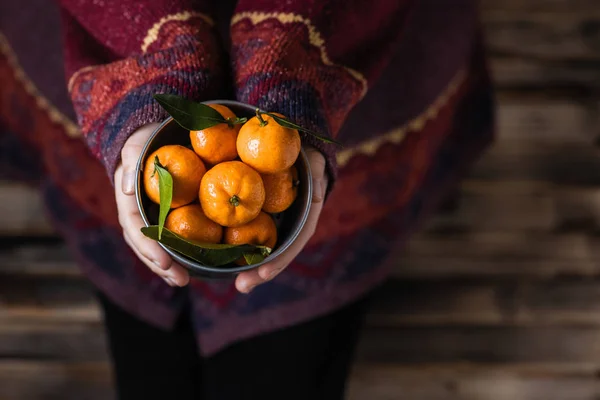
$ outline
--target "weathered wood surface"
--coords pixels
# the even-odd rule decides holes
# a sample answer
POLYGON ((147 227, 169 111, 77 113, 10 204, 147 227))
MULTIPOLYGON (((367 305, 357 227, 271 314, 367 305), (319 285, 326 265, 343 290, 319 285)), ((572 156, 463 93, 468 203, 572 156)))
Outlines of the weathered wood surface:
POLYGON ((42 201, 38 193, 31 188, 24 185, 16 184, 3 184, 0 187, 0 204, 2 204, 2 222, 0 225, 0 236, 22 235, 25 234, 29 236, 42 236, 51 235, 53 231, 45 216, 42 201))
POLYGON ((584 234, 577 233, 556 235, 537 233, 492 232, 488 233, 464 233, 460 231, 451 235, 452 229, 447 229, 436 235, 419 234, 410 241, 405 250, 399 246, 388 259, 387 263, 393 268, 393 276, 399 279, 408 278, 435 279, 458 277, 479 277, 484 276, 493 279, 504 277, 539 278, 559 277, 565 275, 596 276, 600 271, 596 254, 599 250, 593 244, 597 242, 584 234), (453 237, 444 238, 446 234, 453 237))
POLYGON ((538 366, 534 368, 512 368, 476 365, 453 364, 441 366, 408 366, 364 364, 355 368, 348 390, 349 400, 414 400, 418 399, 427 400, 565 400, 597 400, 600 393, 600 384, 597 380, 595 371, 575 368, 549 368, 545 366, 538 366))
POLYGON ((557 60, 541 60, 525 57, 503 55, 494 57, 490 61, 491 72, 496 83, 503 87, 519 88, 526 87, 530 89, 535 88, 542 90, 550 85, 561 87, 573 87, 588 91, 597 89, 600 85, 600 72, 599 68, 600 62, 557 60))
POLYGON ((596 0, 505 0, 501 2, 494 0, 480 0, 481 8, 484 14, 491 12, 510 12, 517 13, 522 16, 526 16, 533 12, 547 12, 562 13, 568 10, 575 10, 581 12, 589 12, 598 11, 598 4, 596 0))
POLYGON ((466 361, 476 363, 523 364, 560 363, 594 363, 600 359, 600 331, 593 327, 547 326, 522 327, 506 326, 453 326, 443 325, 431 327, 420 326, 399 328, 395 327, 370 327, 365 330, 357 355, 359 362, 370 362, 400 364, 427 363, 439 363, 459 361, 466 361))
POLYGON ((550 12, 543 10, 527 13, 496 10, 488 10, 483 13, 485 31, 487 36, 488 49, 493 54, 507 54, 546 60, 595 61, 600 60, 600 12, 599 8, 583 10, 565 7, 561 12, 550 12))
POLYGON ((115 398, 111 385, 112 380, 109 366, 107 362, 68 362, 48 360, 34 360, 12 359, 0 359, 0 400, 32 400, 36 399, 51 400, 114 400, 115 398))

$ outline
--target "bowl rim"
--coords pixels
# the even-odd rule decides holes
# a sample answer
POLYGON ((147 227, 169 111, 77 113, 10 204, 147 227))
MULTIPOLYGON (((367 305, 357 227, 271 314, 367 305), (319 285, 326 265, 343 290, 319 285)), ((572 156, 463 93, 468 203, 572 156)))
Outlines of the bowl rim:
MULTIPOLYGON (((306 171, 308 178, 307 190, 308 204, 300 220, 298 225, 286 239, 281 243, 278 248, 261 262, 255 264, 224 268, 225 267, 214 267, 202 265, 196 261, 184 256, 169 248, 159 242, 157 242, 174 260, 179 262, 185 268, 193 271, 195 270, 223 275, 230 275, 254 269, 271 262, 277 258, 295 242, 307 221, 312 205, 313 187, 311 166, 307 154, 302 146, 298 157, 302 157, 303 161, 306 166, 306 171)), ((176 123, 170 115, 153 131, 144 145, 136 164, 135 173, 135 194, 138 210, 146 227, 151 225, 150 224, 143 206, 141 192, 142 192, 141 169, 144 161, 148 154, 148 149, 158 134, 170 123, 176 123)), ((200 102, 204 104, 220 104, 228 106, 242 107, 250 111, 254 111, 257 107, 236 101, 230 100, 212 100, 200 102)))

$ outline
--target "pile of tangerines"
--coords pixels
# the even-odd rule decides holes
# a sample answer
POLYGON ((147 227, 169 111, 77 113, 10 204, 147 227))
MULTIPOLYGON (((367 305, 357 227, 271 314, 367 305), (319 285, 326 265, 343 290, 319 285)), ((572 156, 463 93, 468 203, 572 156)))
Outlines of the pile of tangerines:
MULTIPOLYGON (((281 213, 291 206, 297 195, 298 175, 294 165, 302 148, 298 131, 279 125, 271 116, 258 112, 242 125, 237 124, 221 123, 202 130, 190 131, 190 148, 180 145, 166 145, 158 149, 148 157, 144 167, 143 180, 146 194, 152 202, 160 204, 159 176, 155 172, 155 158, 171 174, 173 181, 171 208, 164 225, 169 230, 189 240, 205 243, 222 243, 235 245, 250 244, 274 248, 277 241, 277 227, 271 214, 281 213)), ((216 104, 209 105, 228 121, 236 120, 236 116, 227 106, 216 104)))

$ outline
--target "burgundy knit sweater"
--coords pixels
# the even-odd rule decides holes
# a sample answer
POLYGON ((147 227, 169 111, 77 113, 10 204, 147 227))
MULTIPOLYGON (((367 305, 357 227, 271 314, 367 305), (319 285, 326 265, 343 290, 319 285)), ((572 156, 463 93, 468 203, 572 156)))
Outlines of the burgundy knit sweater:
POLYGON ((395 1, 344 0, 247 0, 218 2, 178 0, 59 0, 33 0, 27 11, 13 2, 1 2, 0 16, 0 171, 31 180, 40 186, 51 216, 91 281, 117 304, 144 320, 167 329, 172 326, 184 304, 190 302, 201 351, 208 355, 235 341, 300 322, 331 311, 369 291, 387 276, 391 249, 401 244, 491 139, 491 97, 478 34, 476 1, 399 0, 395 1), (140 263, 122 240, 110 182, 126 138, 141 125, 162 120, 167 116, 151 96, 156 93, 175 93, 194 100, 235 99, 286 115, 298 124, 335 137, 346 145, 341 151, 305 135, 302 139, 326 154, 330 176, 336 178, 315 235, 305 250, 283 274, 245 296, 236 292, 232 282, 205 282, 194 279, 189 288, 170 288, 140 263))

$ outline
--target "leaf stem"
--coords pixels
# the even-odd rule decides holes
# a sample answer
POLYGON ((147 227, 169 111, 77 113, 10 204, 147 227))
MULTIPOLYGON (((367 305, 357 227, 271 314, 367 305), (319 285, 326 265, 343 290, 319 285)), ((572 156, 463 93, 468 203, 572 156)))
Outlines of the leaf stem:
POLYGON ((266 126, 268 123, 267 121, 263 119, 259 108, 256 108, 256 114, 257 118, 259 121, 259 126, 262 127, 266 126))
POLYGON ((154 167, 153 171, 151 175, 151 177, 152 179, 157 172, 157 168, 159 167, 165 169, 166 169, 160 162, 158 156, 159 155, 155 155, 154 163, 154 167))

